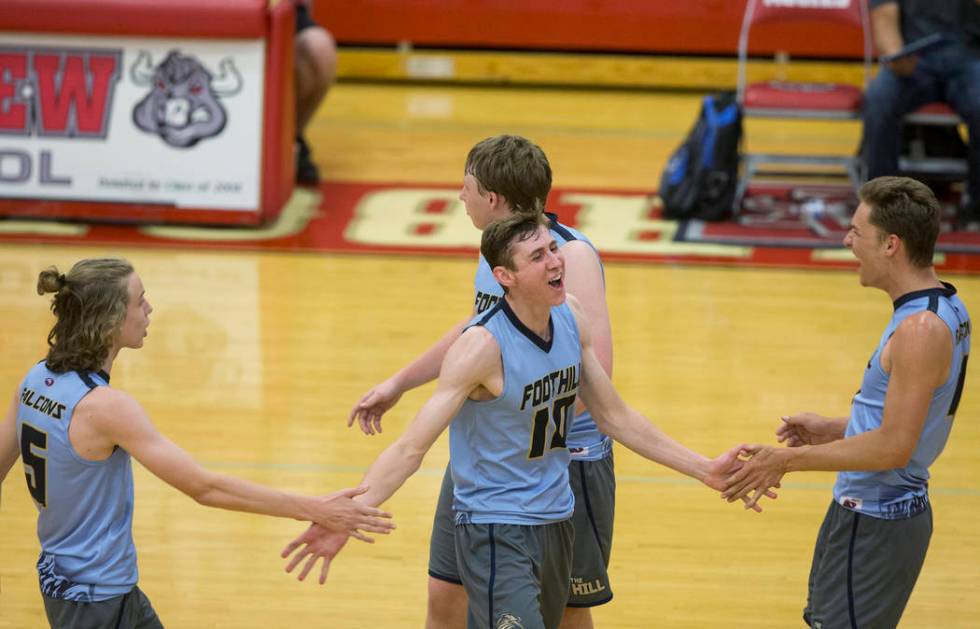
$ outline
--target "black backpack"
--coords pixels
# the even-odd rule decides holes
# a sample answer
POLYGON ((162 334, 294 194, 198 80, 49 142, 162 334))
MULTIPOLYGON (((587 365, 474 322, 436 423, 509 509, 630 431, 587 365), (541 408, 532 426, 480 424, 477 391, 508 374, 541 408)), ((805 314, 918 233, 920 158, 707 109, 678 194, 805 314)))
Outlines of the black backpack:
POLYGON ((723 220, 731 215, 738 179, 739 147, 742 131, 742 114, 733 91, 704 97, 698 120, 682 144, 671 156, 661 176, 659 191, 663 204, 663 217, 671 219, 699 219, 711 221, 723 220))

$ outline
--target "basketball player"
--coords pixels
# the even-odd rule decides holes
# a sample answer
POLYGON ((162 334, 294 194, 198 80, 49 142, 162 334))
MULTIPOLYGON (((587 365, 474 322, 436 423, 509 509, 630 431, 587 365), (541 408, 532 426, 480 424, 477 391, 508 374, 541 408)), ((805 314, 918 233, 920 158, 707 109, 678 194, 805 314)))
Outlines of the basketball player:
POLYGON ((138 589, 137 559, 131 531, 134 497, 131 456, 141 462, 149 471, 202 504, 219 508, 313 521, 365 541, 371 541, 361 530, 385 534, 393 527, 386 512, 351 500, 367 488, 348 489, 318 498, 283 492, 202 469, 186 452, 160 434, 134 398, 108 385, 114 360, 122 348, 141 348, 153 310, 145 296, 142 282, 129 263, 115 258, 79 261, 66 276, 52 268, 39 273, 38 294, 55 293, 52 306, 57 321, 48 336, 50 348, 46 359, 30 369, 17 391, 0 428, 0 483, 21 455, 29 491, 37 507, 41 552, 37 567, 44 606, 51 626, 60 629, 103 627, 150 628, 162 626, 146 596, 138 589))
POLYGON ((809 413, 784 418, 776 437, 791 447, 751 446, 752 458, 730 481, 724 495, 732 500, 776 485, 787 471, 804 470, 839 470, 831 504, 819 532, 810 573, 808 599, 803 618, 812 627, 826 629, 841 627, 894 628, 900 619, 924 561, 932 530, 932 514, 928 494, 929 468, 943 450, 949 436, 965 380, 971 333, 969 313, 952 285, 940 281, 933 267, 933 253, 940 226, 940 206, 929 187, 905 177, 879 177, 868 182, 858 191, 861 200, 844 241, 858 260, 860 284, 885 291, 894 304, 893 315, 864 371, 861 388, 853 399, 849 417, 829 418, 809 413))
MULTIPOLYGON (((613 594, 607 571, 611 551, 615 498, 615 480, 611 439, 601 433, 587 411, 581 408, 570 429, 567 444, 572 460, 569 476, 575 499, 574 522, 575 538, 570 596, 562 625, 563 629, 587 629, 593 627, 590 608, 611 601, 613 594)), ((463 187, 459 197, 476 228, 482 231, 492 222, 518 214, 536 215, 543 211, 552 184, 552 172, 546 155, 536 144, 520 136, 502 135, 482 140, 471 149, 465 163, 463 187)), ((489 310, 504 294, 485 259, 480 255, 474 283, 475 293, 473 312, 418 359, 364 395, 352 411, 349 423, 357 419, 365 434, 380 432, 381 415, 395 404, 403 393, 436 378, 448 347, 457 338, 472 316, 489 310)), ((454 538, 453 482, 447 465, 434 519, 430 545, 427 629, 463 629, 466 616, 466 596, 457 567, 454 538)), ((594 352, 608 375, 612 372, 612 341, 601 260, 595 248, 580 232, 559 223, 556 216, 547 213, 550 231, 565 257, 567 291, 576 297, 590 319, 594 352)))
MULTIPOLYGON (((674 441, 621 400, 591 347, 591 324, 575 298, 566 299, 563 256, 542 215, 517 215, 489 226, 483 233, 481 251, 505 294, 489 311, 477 316, 452 345, 443 360, 437 388, 404 433, 377 458, 364 479, 370 490, 355 499, 376 506, 391 496, 420 465, 427 450, 450 423, 450 461, 454 482, 456 564, 468 596, 467 618, 470 629, 506 626, 553 629, 559 625, 568 597, 571 570, 573 494, 568 484, 569 451, 565 444, 577 395, 585 402, 602 432, 647 458, 698 479, 711 487, 721 487, 726 477, 741 465, 738 447, 710 461, 674 441)), ((290 571, 306 558, 301 579, 322 559, 321 584, 330 562, 346 541, 346 534, 330 532, 314 525, 283 549, 283 557, 295 553, 286 569, 290 571)))

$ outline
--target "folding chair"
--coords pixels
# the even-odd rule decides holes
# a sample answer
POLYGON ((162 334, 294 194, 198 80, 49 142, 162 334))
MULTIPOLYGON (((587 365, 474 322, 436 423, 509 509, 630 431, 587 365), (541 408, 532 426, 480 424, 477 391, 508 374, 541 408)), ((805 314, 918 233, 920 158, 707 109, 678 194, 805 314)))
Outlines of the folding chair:
MULTIPOLYGON (((902 173, 923 176, 930 179, 961 180, 966 178, 968 171, 966 156, 942 155, 929 155, 926 139, 913 137, 909 143, 909 151, 899 157, 899 169, 902 173)), ((927 104, 906 115, 903 120, 906 125, 915 125, 934 127, 951 127, 957 134, 961 119, 947 103, 936 102, 927 104)), ((908 126, 905 132, 909 132, 908 126)))
MULTIPOLYGON (((852 120, 860 118, 864 90, 870 78, 872 54, 868 10, 865 0, 830 0, 820 1, 790 0, 748 0, 739 37, 737 98, 742 107, 744 118, 770 118, 811 120, 852 120), (750 36, 753 26, 765 23, 784 23, 790 21, 799 21, 817 24, 831 23, 852 25, 860 28, 863 41, 864 87, 847 84, 779 81, 747 83, 746 72, 750 36)), ((742 156, 742 169, 736 193, 734 210, 737 215, 750 182, 761 170, 762 165, 796 165, 810 167, 810 172, 801 169, 801 174, 812 174, 813 167, 841 167, 853 185, 858 186, 861 180, 861 162, 856 155, 826 156, 791 154, 747 154, 742 156)), ((792 56, 794 50, 794 41, 780 41, 780 48, 792 56)))

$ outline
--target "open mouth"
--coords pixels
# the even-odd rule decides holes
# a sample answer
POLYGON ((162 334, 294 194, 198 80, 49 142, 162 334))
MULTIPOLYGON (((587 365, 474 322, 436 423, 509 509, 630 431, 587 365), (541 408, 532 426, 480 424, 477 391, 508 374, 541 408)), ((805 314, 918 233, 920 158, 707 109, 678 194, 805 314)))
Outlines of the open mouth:
POLYGON ((560 274, 553 279, 548 282, 551 287, 558 289, 562 288, 563 281, 563 276, 560 274))

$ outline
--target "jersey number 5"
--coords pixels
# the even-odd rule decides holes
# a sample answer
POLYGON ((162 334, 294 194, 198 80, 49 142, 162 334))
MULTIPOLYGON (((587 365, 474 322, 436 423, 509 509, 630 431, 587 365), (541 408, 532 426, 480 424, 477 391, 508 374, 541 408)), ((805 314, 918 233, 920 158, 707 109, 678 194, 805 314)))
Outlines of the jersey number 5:
POLYGON ((571 421, 571 410, 575 405, 576 395, 570 395, 555 400, 550 406, 545 405, 535 410, 533 418, 530 446, 528 452, 528 459, 534 459, 542 457, 544 453, 549 417, 554 424, 554 428, 549 449, 566 447, 566 439, 571 421))
POLYGON ((37 504, 46 509, 46 458, 36 453, 36 450, 47 451, 47 434, 38 430, 29 424, 23 422, 21 433, 21 453, 25 469, 25 476, 30 494, 37 504))

